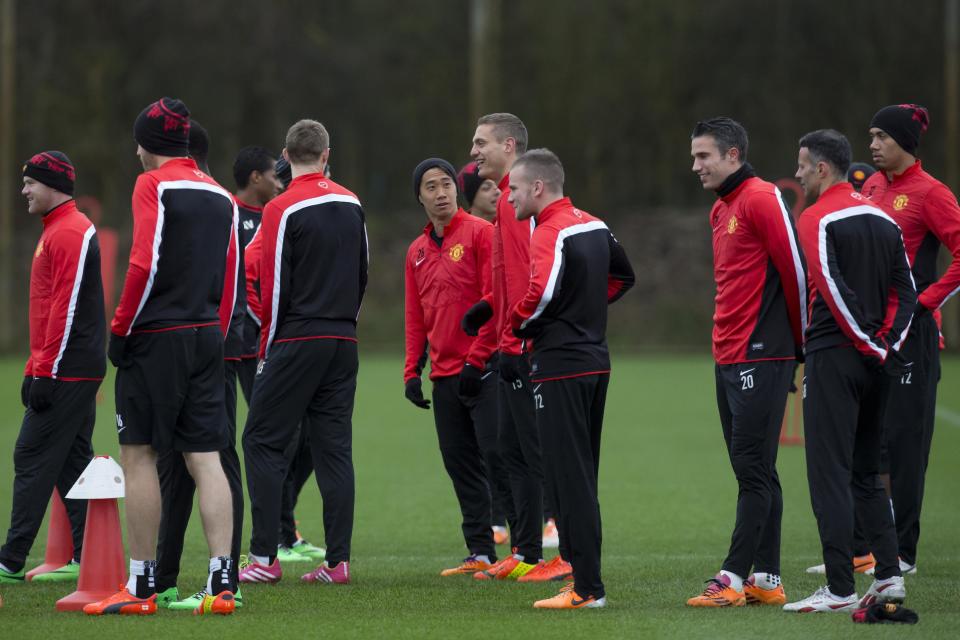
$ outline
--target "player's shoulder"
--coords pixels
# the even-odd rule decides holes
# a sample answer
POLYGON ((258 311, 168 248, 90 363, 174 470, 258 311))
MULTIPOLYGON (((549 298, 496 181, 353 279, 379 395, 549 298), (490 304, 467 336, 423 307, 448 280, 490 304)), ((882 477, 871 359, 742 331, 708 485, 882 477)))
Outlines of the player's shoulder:
POLYGON ((409 243, 407 253, 408 258, 420 250, 425 248, 427 242, 429 241, 425 233, 421 232, 409 243))

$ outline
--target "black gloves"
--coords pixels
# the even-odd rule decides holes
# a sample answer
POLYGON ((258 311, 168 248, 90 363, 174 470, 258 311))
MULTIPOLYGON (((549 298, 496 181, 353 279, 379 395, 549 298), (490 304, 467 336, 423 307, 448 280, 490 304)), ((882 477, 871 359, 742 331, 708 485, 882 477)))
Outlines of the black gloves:
POLYGON ((56 381, 51 378, 41 377, 34 378, 29 386, 28 399, 29 407, 38 412, 44 411, 52 405, 56 381))
POLYGON ((108 348, 108 357, 110 361, 115 367, 120 368, 124 360, 126 337, 111 333, 108 348))
POLYGON ((32 376, 25 376, 22 383, 21 390, 21 402, 26 409, 29 405, 29 393, 32 381, 32 376))
POLYGON ((528 367, 525 361, 526 356, 522 355, 509 355, 505 353, 501 353, 499 357, 499 370, 501 379, 512 383, 518 380, 524 381, 529 378, 528 367))
POLYGON ((467 363, 464 366, 459 377, 459 387, 458 392, 461 397, 466 398, 472 398, 479 395, 482 387, 483 371, 467 363))
POLYGON ((883 364, 883 372, 894 378, 901 378, 912 370, 913 362, 908 362, 904 355, 899 351, 889 347, 887 357, 883 364))
POLYGON ((428 410, 430 409, 430 401, 424 398, 422 390, 422 383, 420 378, 416 377, 407 381, 405 385, 405 397, 411 402, 418 407, 428 410))
POLYGON ((470 336, 476 336, 483 325, 491 319, 493 315, 493 311, 490 305, 486 301, 482 300, 472 306, 464 315, 461 321, 461 327, 466 334, 470 336))

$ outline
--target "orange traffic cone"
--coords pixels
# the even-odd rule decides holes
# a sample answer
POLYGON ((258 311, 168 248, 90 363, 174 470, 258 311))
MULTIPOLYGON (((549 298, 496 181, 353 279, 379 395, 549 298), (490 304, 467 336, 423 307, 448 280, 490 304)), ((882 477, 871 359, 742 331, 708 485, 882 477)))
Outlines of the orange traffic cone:
POLYGON ((25 578, 29 581, 38 575, 48 573, 67 565, 73 559, 74 551, 71 526, 63 501, 55 487, 50 502, 50 515, 45 552, 44 563, 26 573, 25 578))
POLYGON ((125 582, 126 572, 117 498, 124 495, 123 474, 116 462, 107 456, 96 456, 68 494, 67 499, 88 499, 83 551, 77 590, 55 603, 58 611, 81 611, 84 605, 101 600, 117 592, 119 586, 125 582))

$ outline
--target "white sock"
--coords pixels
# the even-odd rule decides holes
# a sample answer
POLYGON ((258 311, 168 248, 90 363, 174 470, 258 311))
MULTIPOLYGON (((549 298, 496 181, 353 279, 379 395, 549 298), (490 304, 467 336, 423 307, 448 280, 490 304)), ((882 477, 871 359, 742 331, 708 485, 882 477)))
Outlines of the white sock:
POLYGON ((781 585, 782 581, 779 575, 761 572, 758 572, 753 574, 755 585, 763 589, 772 590, 781 585))
POLYGON ((216 595, 221 591, 223 587, 228 586, 230 582, 229 577, 229 573, 231 569, 231 563, 229 557, 210 557, 208 565, 209 573, 206 588, 208 594, 212 595, 216 595))
POLYGON ((271 564, 268 557, 263 556, 259 556, 251 553, 249 557, 252 561, 265 566, 269 566, 271 564))
POLYGON ((484 562, 488 564, 492 564, 488 555, 476 555, 474 556, 476 560, 484 562))
POLYGON ((743 579, 738 575, 731 572, 725 570, 721 570, 719 574, 728 578, 730 582, 729 586, 737 591, 743 591, 743 579))

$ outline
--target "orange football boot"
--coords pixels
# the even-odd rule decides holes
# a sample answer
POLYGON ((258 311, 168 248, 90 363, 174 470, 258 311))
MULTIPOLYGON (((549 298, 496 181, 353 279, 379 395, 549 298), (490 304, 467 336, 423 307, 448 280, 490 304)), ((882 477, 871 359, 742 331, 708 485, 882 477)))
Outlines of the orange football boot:
POLYGON ((83 612, 89 615, 119 614, 130 615, 151 615, 157 613, 156 594, 146 598, 139 598, 129 593, 125 585, 121 585, 118 592, 100 601, 87 604, 83 608, 83 612))
POLYGON ((452 568, 442 570, 439 574, 443 577, 458 575, 472 574, 490 569, 493 565, 487 562, 478 559, 472 555, 465 558, 461 564, 452 568))
POLYGON ((524 575, 518 578, 517 582, 539 582, 569 580, 572 576, 573 571, 572 566, 558 555, 552 559, 548 561, 540 563, 533 569, 524 575))
POLYGON ((747 605, 768 605, 783 606, 787 602, 784 590, 782 584, 778 585, 775 589, 767 589, 757 586, 752 575, 744 582, 743 591, 747 605))
POLYGON ((592 608, 601 608, 606 606, 606 598, 602 597, 598 599, 593 596, 589 596, 585 598, 580 597, 576 592, 572 582, 559 589, 561 590, 557 595, 547 599, 536 601, 533 606, 539 609, 569 609, 592 608))
POLYGON ((193 611, 193 615, 203 615, 212 614, 227 615, 231 614, 235 611, 236 603, 234 594, 228 591, 224 591, 215 596, 204 594, 202 601, 193 611))
POLYGON ((713 578, 707 581, 707 586, 701 594, 687 600, 686 605, 696 607, 712 607, 743 606, 747 603, 744 593, 736 590, 715 578, 713 578))

